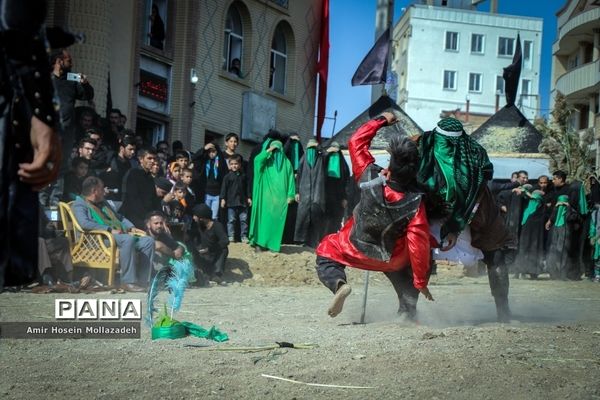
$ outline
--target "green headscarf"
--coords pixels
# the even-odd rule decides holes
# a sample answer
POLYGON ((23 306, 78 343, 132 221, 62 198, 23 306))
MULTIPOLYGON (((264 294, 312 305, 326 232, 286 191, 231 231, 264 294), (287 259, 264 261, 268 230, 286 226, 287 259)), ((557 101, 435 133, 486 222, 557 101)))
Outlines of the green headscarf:
POLYGON ((327 171, 327 175, 328 177, 337 178, 341 178, 341 170, 340 166, 341 162, 340 157, 340 153, 341 152, 338 151, 330 153, 328 161, 327 171))
POLYGON ((586 196, 584 184, 583 183, 580 185, 579 198, 579 211, 581 215, 587 215, 589 210, 588 211, 588 206, 586 196))
POLYGON ((312 168, 313 168, 315 164, 316 160, 317 152, 315 147, 308 147, 306 151, 306 160, 311 169, 312 168))
POLYGON ((568 199, 569 200, 567 195, 560 195, 557 199, 556 212, 556 216, 554 226, 559 227, 565 226, 566 218, 567 206, 565 205, 560 205, 557 203, 562 202, 568 202, 568 199))
POLYGON ((298 170, 300 161, 299 160, 300 158, 299 153, 300 143, 296 140, 292 140, 290 141, 291 149, 291 161, 294 172, 298 170))
POLYGON ((525 225, 525 224, 531 215, 542 205, 543 199, 542 195, 538 192, 537 191, 532 194, 527 206, 525 210, 524 211, 522 220, 521 225, 525 225))
POLYGON ((285 155, 283 153, 283 146, 281 142, 277 140, 273 140, 272 142, 271 140, 269 147, 274 147, 278 150, 276 150, 272 152, 272 156, 274 159, 274 164, 279 172, 282 168, 283 163, 285 155))
POLYGON ((600 245, 598 236, 597 225, 597 220, 599 212, 595 210, 592 214, 592 221, 591 221, 588 233, 588 238, 592 240, 593 251, 593 255, 592 260, 597 261, 600 257, 600 245))
POLYGON ((477 200, 478 194, 485 177, 490 177, 493 172, 493 167, 484 148, 462 131, 462 124, 454 118, 446 118, 438 123, 438 127, 432 132, 424 134, 421 139, 419 148, 421 160, 417 177, 418 182, 428 188, 430 193, 442 195, 443 199, 450 207, 450 215, 441 228, 441 237, 445 238, 449 232, 461 232, 469 221, 477 200))

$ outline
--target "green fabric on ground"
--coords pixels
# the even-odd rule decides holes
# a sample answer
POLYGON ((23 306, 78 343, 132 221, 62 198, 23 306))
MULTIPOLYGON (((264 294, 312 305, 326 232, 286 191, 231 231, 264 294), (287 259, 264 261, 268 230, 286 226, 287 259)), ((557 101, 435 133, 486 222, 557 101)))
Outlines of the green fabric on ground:
POLYGON ((223 342, 229 339, 227 334, 220 331, 214 326, 207 330, 199 325, 184 321, 182 322, 172 319, 168 315, 163 315, 154 325, 151 330, 151 336, 152 340, 161 339, 177 339, 189 336, 193 336, 207 339, 219 342, 223 342))

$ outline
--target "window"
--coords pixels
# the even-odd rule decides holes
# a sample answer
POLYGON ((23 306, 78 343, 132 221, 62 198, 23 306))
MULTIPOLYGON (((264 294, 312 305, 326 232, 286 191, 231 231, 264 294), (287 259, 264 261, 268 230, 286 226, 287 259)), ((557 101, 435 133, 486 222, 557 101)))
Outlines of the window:
POLYGON ((498 94, 503 95, 505 92, 505 82, 502 76, 496 76, 496 94, 498 94))
POLYGON ((471 41, 471 52, 474 53, 479 54, 483 54, 484 52, 484 35, 480 34, 472 34, 471 41))
POLYGON ((531 106, 531 80, 527 79, 522 79, 521 84, 521 99, 520 103, 523 105, 527 106, 531 106))
POLYGON ((242 20, 239 12, 236 7, 232 5, 228 10, 225 25, 224 35, 223 62, 222 68, 235 76, 242 77, 243 35, 243 29, 242 20))
POLYGON ((146 0, 146 7, 148 17, 145 30, 146 36, 143 41, 148 45, 160 50, 164 50, 164 43, 166 39, 167 7, 167 0, 146 0))
POLYGON ((500 37, 499 40, 498 51, 498 55, 501 56, 512 56, 514 52, 514 43, 515 39, 514 38, 510 38, 500 37))
POLYGON ((287 59, 287 46, 285 34, 281 25, 276 28, 273 38, 271 48, 270 64, 269 87, 271 89, 282 94, 285 94, 287 59))
POLYGON ((481 92, 481 88, 482 74, 478 73, 470 73, 469 76, 469 91, 472 92, 481 92))
POLYGON ((444 72, 443 85, 443 89, 450 90, 456 90, 456 71, 452 71, 446 70, 444 72))
POLYGON ((524 67, 528 69, 532 69, 532 60, 533 46, 533 42, 531 41, 525 40, 523 43, 523 63, 524 67))
POLYGON ((445 50, 454 51, 458 51, 458 33, 456 32, 446 32, 445 50))

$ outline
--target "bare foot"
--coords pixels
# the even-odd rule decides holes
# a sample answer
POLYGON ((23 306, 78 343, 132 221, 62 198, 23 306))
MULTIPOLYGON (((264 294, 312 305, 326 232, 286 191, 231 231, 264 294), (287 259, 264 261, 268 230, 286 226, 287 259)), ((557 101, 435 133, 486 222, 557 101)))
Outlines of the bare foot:
POLYGON ((328 314, 331 318, 335 317, 342 311, 345 300, 351 293, 352 290, 349 284, 344 284, 338 289, 330 306, 328 310, 328 314))

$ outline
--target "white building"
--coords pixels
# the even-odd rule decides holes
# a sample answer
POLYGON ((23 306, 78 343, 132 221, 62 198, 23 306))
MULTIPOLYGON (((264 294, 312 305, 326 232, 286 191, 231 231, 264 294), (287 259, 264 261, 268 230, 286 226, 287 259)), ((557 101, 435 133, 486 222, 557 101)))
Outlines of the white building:
MULTIPOLYGON (((567 0, 565 4, 557 13, 557 37, 553 45, 551 107, 553 107, 556 94, 560 92, 566 96, 567 104, 574 109, 571 119, 571 128, 575 130, 594 128, 596 139, 600 139, 600 115, 599 111, 600 99, 600 2, 591 0, 583 1, 567 0)), ((600 166, 600 150, 596 161, 600 166)))
POLYGON ((524 115, 532 121, 538 114, 539 104, 539 79, 542 33, 542 19, 481 12, 470 10, 470 1, 451 3, 443 6, 413 5, 409 7, 394 28, 394 44, 392 68, 396 75, 397 87, 392 90, 399 105, 425 130, 433 128, 439 119, 442 112, 460 109, 460 114, 478 116, 482 123, 482 117, 494 114, 497 108, 505 105, 503 73, 503 68, 511 64, 516 45, 516 37, 519 32, 523 51, 523 64, 516 104, 524 115))

